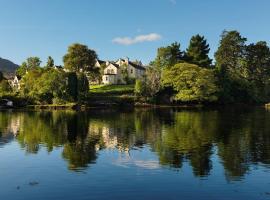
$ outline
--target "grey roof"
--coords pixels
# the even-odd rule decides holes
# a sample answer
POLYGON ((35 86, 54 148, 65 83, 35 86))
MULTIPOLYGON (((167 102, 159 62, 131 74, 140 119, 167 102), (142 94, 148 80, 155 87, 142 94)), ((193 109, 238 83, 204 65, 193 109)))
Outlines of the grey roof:
POLYGON ((135 68, 140 70, 144 70, 146 69, 142 66, 136 64, 130 61, 129 60, 129 64, 135 68))
POLYGON ((96 60, 101 64, 106 63, 106 61, 100 60, 96 60))

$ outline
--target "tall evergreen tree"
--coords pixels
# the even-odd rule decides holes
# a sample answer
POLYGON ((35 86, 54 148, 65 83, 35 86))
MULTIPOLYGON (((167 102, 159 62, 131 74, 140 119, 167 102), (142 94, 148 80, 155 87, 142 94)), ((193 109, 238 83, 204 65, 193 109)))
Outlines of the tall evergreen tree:
POLYGON ((223 70, 232 75, 240 74, 239 73, 239 69, 241 69, 241 64, 245 54, 245 43, 247 39, 241 36, 239 32, 235 31, 223 31, 221 38, 219 47, 216 53, 215 54, 216 64, 219 70, 223 70))
POLYGON ((54 67, 54 61, 52 57, 50 55, 47 60, 47 62, 46 67, 50 68, 54 67))
POLYGON ((240 33, 236 31, 224 31, 221 36, 220 44, 218 49, 215 54, 216 64, 219 72, 219 76, 220 84, 223 90, 221 94, 221 99, 226 102, 241 101, 247 101, 249 98, 247 92, 248 83, 243 77, 242 70, 245 57, 246 45, 245 47, 246 38, 242 37, 240 33))
POLYGON ((172 66, 182 61, 183 59, 183 53, 180 49, 180 43, 175 42, 170 45, 165 47, 162 47, 158 48, 157 52, 157 56, 155 60, 152 64, 160 68, 163 68, 172 66))
POLYGON ((260 41, 255 44, 251 44, 247 46, 246 51, 246 55, 244 65, 242 71, 243 76, 247 79, 251 86, 250 89, 251 95, 254 101, 259 102, 264 102, 269 101, 270 93, 270 49, 265 41, 260 41))
POLYGON ((210 50, 209 45, 204 37, 205 36, 201 36, 198 34, 194 36, 193 35, 190 41, 189 47, 187 48, 185 57, 187 62, 195 64, 201 67, 210 68, 212 63, 212 61, 209 57, 208 55, 210 50))

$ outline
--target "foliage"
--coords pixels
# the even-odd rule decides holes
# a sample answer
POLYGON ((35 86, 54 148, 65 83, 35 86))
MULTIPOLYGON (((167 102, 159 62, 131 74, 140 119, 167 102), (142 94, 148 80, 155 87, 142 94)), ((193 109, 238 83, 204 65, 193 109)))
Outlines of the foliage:
POLYGON ((96 61, 97 57, 97 55, 95 51, 90 49, 85 45, 84 45, 76 43, 68 47, 68 51, 66 55, 63 58, 64 65, 67 70, 74 72, 87 72, 92 71, 96 61))
POLYGON ((134 91, 135 95, 140 96, 144 95, 145 91, 145 83, 144 85, 143 80, 139 79, 137 79, 135 83, 135 87, 134 91))
POLYGON ((161 87, 161 70, 159 68, 150 66, 146 70, 146 82, 145 80, 146 86, 146 93, 151 97, 153 97, 160 91, 161 87))
POLYGON ((123 64, 121 67, 121 73, 124 81, 127 85, 130 81, 129 74, 128 73, 128 69, 126 64, 123 64))
POLYGON ((46 67, 49 68, 53 68, 54 66, 54 61, 52 57, 50 55, 47 60, 47 61, 46 67))
POLYGON ((41 62, 40 58, 36 57, 29 57, 28 59, 27 57, 26 65, 27 63, 27 67, 30 71, 32 69, 39 68, 41 64, 41 62))
POLYGON ((192 63, 197 65, 201 67, 210 68, 211 66, 212 61, 209 57, 208 55, 210 50, 209 45, 208 43, 207 45, 207 40, 203 37, 205 36, 201 36, 198 34, 194 36, 193 35, 190 41, 189 47, 187 48, 185 56, 186 62, 192 63))
POLYGON ((78 97, 78 89, 77 91, 78 85, 77 87, 78 83, 77 74, 74 72, 67 72, 66 74, 68 82, 67 92, 70 96, 71 97, 71 101, 77 101, 78 97))
POLYGON ((270 100, 269 86, 270 70, 269 71, 270 63, 270 51, 268 46, 266 42, 259 42, 255 44, 246 45, 245 43, 247 39, 241 36, 239 32, 235 31, 224 31, 221 38, 220 45, 215 55, 217 68, 219 72, 218 74, 220 83, 222 90, 220 97, 223 102, 243 102, 247 103, 254 102, 266 102, 270 100))
POLYGON ((16 75, 21 77, 25 75, 27 71, 27 63, 25 62, 23 62, 21 66, 18 67, 16 71, 16 75))
POLYGON ((21 77, 25 75, 26 73, 26 72, 36 69, 40 68, 41 62, 40 58, 36 57, 30 57, 24 62, 23 62, 21 66, 16 70, 16 74, 21 77))
POLYGON ((63 103, 67 101, 71 101, 75 99, 74 98, 70 92, 69 87, 69 83, 67 73, 64 72, 59 70, 53 69, 37 69, 29 72, 23 77, 21 85, 21 91, 23 95, 29 97, 33 99, 38 103, 44 104, 49 104, 54 102, 55 99, 58 103, 62 102, 63 103))
POLYGON ((78 73, 77 76, 77 88, 78 96, 78 100, 83 100, 88 96, 89 88, 89 83, 87 78, 85 74, 83 73, 78 73))
POLYGON ((164 68, 175 65, 175 64, 181 62, 179 61, 183 60, 183 53, 180 49, 180 44, 176 42, 175 42, 170 45, 165 47, 162 47, 158 48, 157 52, 157 56, 152 65, 156 66, 160 68, 164 68))
POLYGON ((12 91, 12 89, 10 85, 7 80, 3 80, 1 81, 0 82, 0 96, 3 96, 11 93, 12 91))
POLYGON ((253 101, 258 102, 264 102, 269 101, 270 97, 270 48, 268 47, 266 42, 262 41, 260 41, 255 44, 251 44, 246 47, 246 53, 242 71, 241 72, 243 77, 248 80, 249 86, 249 94, 253 101))
POLYGON ((174 66, 163 71, 162 80, 164 87, 172 86, 176 92, 177 92, 175 96, 175 100, 179 100, 183 102, 212 102, 218 100, 217 93, 219 91, 218 87, 216 83, 217 81, 214 74, 213 70, 206 69, 198 67, 197 65, 185 63, 179 63, 174 66))

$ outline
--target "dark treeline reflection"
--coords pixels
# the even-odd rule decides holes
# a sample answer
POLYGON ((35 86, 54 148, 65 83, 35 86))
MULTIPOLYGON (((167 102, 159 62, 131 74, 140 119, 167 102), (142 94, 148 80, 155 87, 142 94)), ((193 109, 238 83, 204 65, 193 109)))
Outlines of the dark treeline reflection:
POLYGON ((177 110, 169 109, 146 110, 118 111, 101 110, 88 112, 59 111, 51 112, 28 112, 20 113, 0 112, 0 148, 15 139, 27 153, 38 153, 41 147, 45 147, 49 153, 57 147, 62 147, 62 157, 67 161, 69 170, 82 170, 97 160, 99 151, 103 149, 110 149, 125 153, 140 148, 150 148, 158 156, 160 165, 176 168, 181 168, 184 162, 189 163, 195 176, 206 176, 210 174, 213 167, 213 154, 218 157, 224 168, 226 177, 230 180, 241 178, 250 170, 252 164, 262 164, 266 167, 270 165, 270 112, 263 109, 233 109, 211 110, 177 110))

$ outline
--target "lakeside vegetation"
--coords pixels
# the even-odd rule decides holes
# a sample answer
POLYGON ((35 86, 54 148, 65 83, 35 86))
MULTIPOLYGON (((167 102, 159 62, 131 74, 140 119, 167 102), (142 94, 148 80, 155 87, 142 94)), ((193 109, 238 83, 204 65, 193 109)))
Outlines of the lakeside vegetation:
POLYGON ((91 85, 89 89, 89 82, 99 80, 102 75, 102 70, 94 66, 98 56, 95 51, 82 44, 74 44, 69 47, 67 52, 63 59, 64 66, 55 66, 53 58, 49 56, 45 66, 41 66, 41 60, 37 57, 29 57, 16 71, 17 76, 21 77, 19 88, 13 88, 9 85, 7 80, 0 73, 0 95, 2 98, 7 97, 22 99, 29 104, 62 104, 71 103, 88 104, 92 101, 98 101, 106 98, 107 100, 117 98, 128 99, 128 103, 132 99, 140 103, 169 104, 213 104, 244 103, 249 104, 270 102, 270 49, 265 41, 260 41, 256 43, 247 44, 247 39, 236 31, 224 31, 221 36, 219 46, 215 54, 215 63, 209 56, 210 47, 204 36, 196 35, 191 38, 188 48, 184 52, 181 48, 180 43, 175 42, 167 46, 158 48, 156 58, 146 68, 145 74, 142 79, 137 79, 135 85, 91 85))

